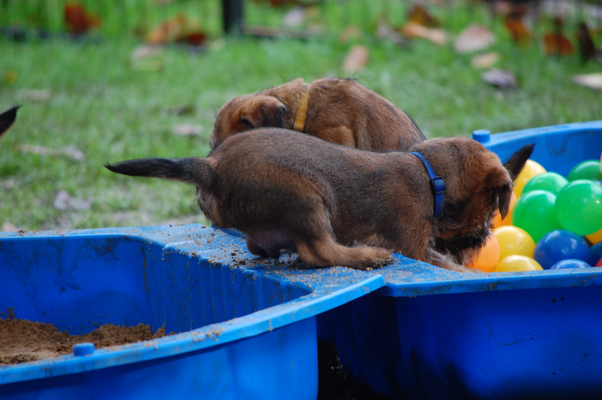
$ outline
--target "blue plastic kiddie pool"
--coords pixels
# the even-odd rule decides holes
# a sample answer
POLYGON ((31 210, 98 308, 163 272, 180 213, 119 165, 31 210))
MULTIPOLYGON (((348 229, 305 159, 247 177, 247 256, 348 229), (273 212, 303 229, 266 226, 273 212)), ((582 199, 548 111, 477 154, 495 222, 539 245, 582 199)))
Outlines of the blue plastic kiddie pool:
POLYGON ((316 269, 295 269, 271 263, 253 263, 243 240, 195 223, 181 227, 158 226, 154 227, 45 232, 0 233, 0 312, 19 318, 48 323, 72 334, 88 333, 105 323, 130 326, 149 324, 153 332, 162 327, 176 335, 102 350, 84 345, 74 347, 74 354, 52 359, 0 367, 0 398, 5 399, 264 399, 315 399, 317 395, 317 362, 316 315, 354 299, 383 285, 383 277, 342 268, 316 269))
MULTIPOLYGON (((601 270, 565 270, 477 275, 451 272, 397 255, 395 264, 368 273, 339 267, 324 269, 291 268, 281 264, 254 261, 241 238, 199 225, 42 232, 0 233, 0 312, 20 318, 50 323, 73 334, 87 333, 104 323, 132 326, 145 322, 154 331, 161 327, 176 335, 102 350, 79 345, 72 355, 0 368, 0 397, 10 399, 120 398, 169 399, 315 399, 317 395, 317 338, 335 344, 347 374, 365 386, 389 398, 442 399, 599 398, 602 392, 602 274, 601 270)), ((480 134, 478 139, 504 159, 527 143, 537 143, 532 158, 548 170, 566 175, 571 167, 584 159, 598 159, 602 150, 602 121, 490 135, 480 134)))
MULTIPOLYGON (((335 345, 347 374, 365 386, 391 399, 597 399, 602 398, 602 269, 498 273, 475 275, 452 272, 399 256, 396 264, 377 270, 385 279, 386 285, 378 291, 318 316, 319 336, 335 345)), ((588 159, 599 159, 602 152, 602 121, 555 126, 491 135, 479 132, 478 139, 504 161, 525 144, 536 143, 532 158, 548 170, 565 176, 574 165, 588 159)))

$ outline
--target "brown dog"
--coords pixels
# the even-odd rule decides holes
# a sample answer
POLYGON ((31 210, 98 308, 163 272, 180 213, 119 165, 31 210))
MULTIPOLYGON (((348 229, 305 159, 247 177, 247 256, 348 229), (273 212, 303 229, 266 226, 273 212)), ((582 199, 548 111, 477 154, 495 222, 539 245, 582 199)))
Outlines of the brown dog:
POLYGON ((360 269, 383 265, 392 261, 392 251, 451 270, 467 271, 463 266, 488 237, 491 218, 498 210, 503 217, 507 214, 513 185, 509 171, 519 173, 533 149, 525 147, 514 155, 504 167, 497 156, 475 141, 467 138, 438 138, 418 143, 412 150, 422 153, 446 184, 442 217, 433 218, 433 196, 428 175, 420 160, 412 154, 401 152, 373 153, 328 143, 297 132, 280 129, 259 129, 230 137, 206 158, 147 159, 127 161, 106 166, 110 171, 133 176, 158 177, 182 181, 196 186, 198 204, 207 217, 215 224, 224 228, 235 228, 247 234, 247 245, 250 252, 263 257, 278 257, 281 253, 297 252, 304 263, 321 267, 339 265, 360 269))
POLYGON ((19 108, 19 106, 15 106, 0 114, 0 137, 10 129, 14 123, 17 115, 17 111, 19 108))
POLYGON ((393 150, 408 150, 413 144, 423 141, 425 137, 414 121, 403 111, 387 100, 351 79, 324 78, 307 85, 301 78, 294 80, 258 93, 238 96, 229 101, 218 111, 210 142, 213 150, 229 136, 252 129, 262 127, 274 127, 292 129, 335 143, 372 151, 393 150))

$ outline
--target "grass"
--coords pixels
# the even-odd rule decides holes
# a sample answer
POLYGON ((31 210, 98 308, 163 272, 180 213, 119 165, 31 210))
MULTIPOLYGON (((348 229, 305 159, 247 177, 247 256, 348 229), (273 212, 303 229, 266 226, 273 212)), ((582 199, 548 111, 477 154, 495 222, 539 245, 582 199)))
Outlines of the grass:
MULTIPOLYGON (((132 65, 131 54, 139 43, 134 40, 105 40, 96 43, 55 40, 14 43, 0 37, 0 110, 22 103, 16 125, 0 141, 0 222, 10 222, 21 229, 88 228, 153 224, 179 218, 183 221, 204 221, 194 200, 194 188, 169 181, 139 179, 115 175, 103 168, 103 164, 132 158, 206 156, 209 151, 208 139, 216 110, 234 95, 258 91, 300 76, 309 81, 326 76, 342 76, 341 65, 351 45, 358 43, 369 46, 370 56, 368 66, 354 77, 361 83, 389 99, 410 114, 429 137, 465 135, 482 128, 497 132, 601 118, 602 92, 578 86, 570 80, 575 73, 600 72, 599 64, 581 65, 576 58, 551 58, 542 54, 538 44, 521 47, 514 45, 498 23, 492 26, 499 39, 490 50, 498 51, 503 57, 497 66, 517 74, 520 85, 518 90, 503 92, 487 85, 481 79, 482 71, 470 67, 470 55, 457 55, 450 45, 440 47, 418 39, 402 49, 389 42, 375 42, 367 36, 350 43, 341 43, 334 36, 305 42, 280 40, 261 41, 250 38, 214 39, 205 53, 192 55, 182 47, 168 47, 156 58, 162 67, 159 71, 142 70, 132 65), (23 143, 58 150, 72 145, 86 154, 84 163, 66 157, 36 154, 22 151, 23 143), (60 189, 73 197, 90 201, 90 208, 82 210, 53 208, 53 199, 60 189), (202 135, 188 137, 174 135, 171 130, 174 125, 185 123, 201 125, 202 135), (27 90, 51 90, 51 98, 43 103, 28 100, 27 90), (170 107, 194 104, 193 114, 181 116, 169 112, 170 107)), ((456 33, 475 18, 485 20, 487 16, 479 14, 462 18, 456 14, 445 27, 456 33)))

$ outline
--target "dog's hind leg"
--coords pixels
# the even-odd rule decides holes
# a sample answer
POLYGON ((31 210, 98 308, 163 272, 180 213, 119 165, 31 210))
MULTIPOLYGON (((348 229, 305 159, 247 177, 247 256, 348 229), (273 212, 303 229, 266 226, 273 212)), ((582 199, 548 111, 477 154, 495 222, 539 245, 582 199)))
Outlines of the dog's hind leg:
POLYGON ((389 264, 393 261, 392 253, 384 248, 364 246, 353 247, 349 247, 338 244, 326 230, 319 239, 309 240, 295 238, 295 242, 299 256, 303 262, 309 265, 318 267, 341 266, 357 269, 377 268, 389 264))

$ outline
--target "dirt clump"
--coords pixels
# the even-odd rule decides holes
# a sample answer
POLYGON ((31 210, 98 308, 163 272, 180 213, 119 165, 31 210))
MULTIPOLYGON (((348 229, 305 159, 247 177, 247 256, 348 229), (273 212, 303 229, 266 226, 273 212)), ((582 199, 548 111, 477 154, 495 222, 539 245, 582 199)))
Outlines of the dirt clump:
POLYGON ((7 319, 0 319, 0 366, 3 366, 57 357, 63 355, 72 354, 74 344, 89 342, 94 343, 96 349, 159 338, 167 335, 164 328, 160 328, 153 334, 149 325, 144 324, 128 327, 111 324, 105 324, 91 332, 83 335, 70 335, 65 331, 59 331, 57 327, 52 324, 37 322, 21 319, 7 319))

